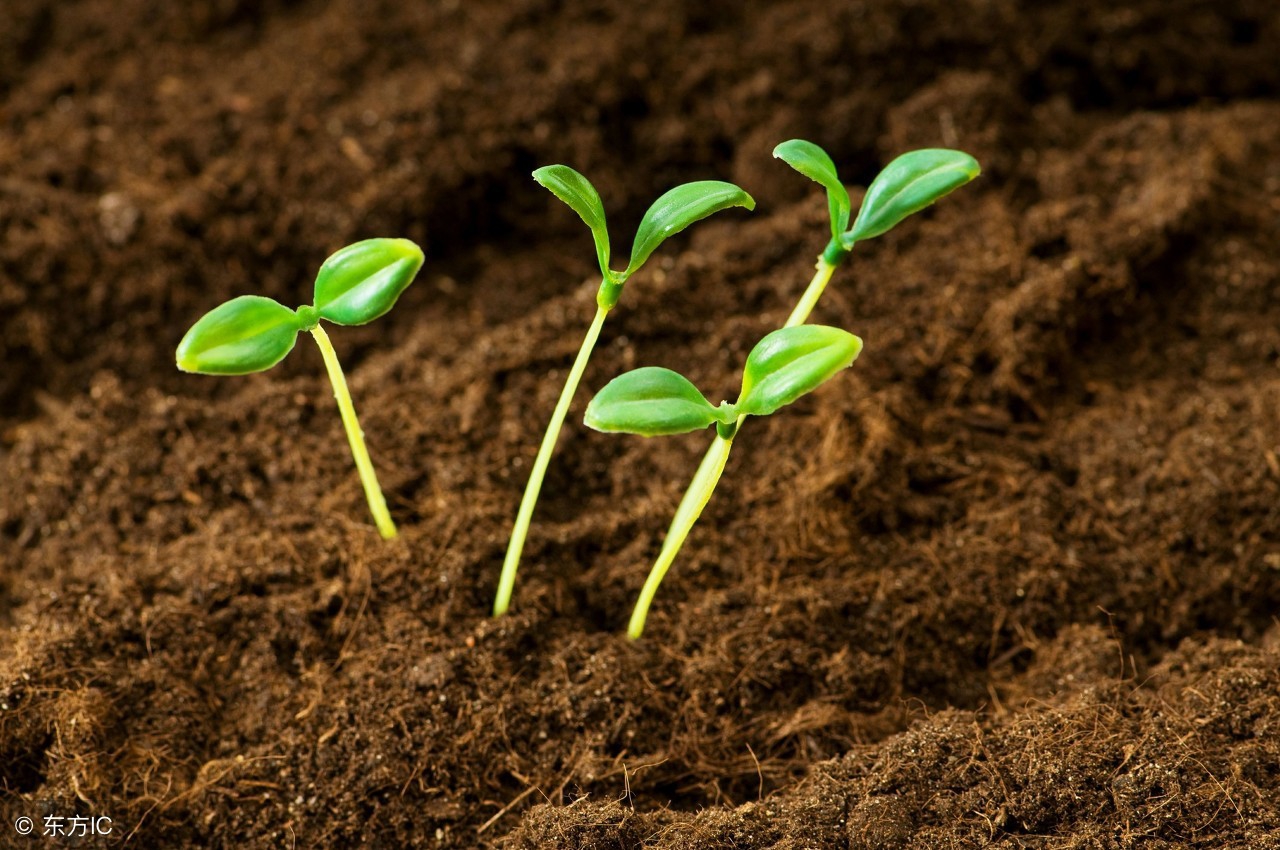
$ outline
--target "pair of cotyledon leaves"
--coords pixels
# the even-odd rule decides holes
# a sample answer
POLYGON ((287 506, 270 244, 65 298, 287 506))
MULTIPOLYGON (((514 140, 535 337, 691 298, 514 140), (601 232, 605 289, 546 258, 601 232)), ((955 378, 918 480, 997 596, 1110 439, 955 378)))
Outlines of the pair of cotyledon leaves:
POLYGON ((805 395, 853 363, 863 348, 861 339, 841 329, 816 325, 800 325, 777 330, 764 337, 750 352, 746 362, 738 402, 713 406, 688 378, 661 367, 646 367, 630 371, 610 381, 589 403, 584 422, 594 430, 653 436, 686 433, 717 423, 731 427, 741 415, 767 415, 805 395))
POLYGON ((611 247, 603 205, 600 196, 590 181, 577 171, 565 165, 549 165, 533 171, 533 178, 576 212, 589 227, 593 236, 600 270, 605 283, 619 286, 638 270, 664 240, 716 212, 735 206, 753 210, 756 202, 749 194, 735 185, 721 181, 698 181, 678 186, 661 195, 645 213, 637 230, 627 267, 621 272, 610 269, 611 247))
POLYGON ((315 281, 313 305, 292 310, 270 298, 252 295, 236 297, 204 315, 185 335, 177 348, 177 365, 182 371, 219 375, 240 375, 270 369, 293 349, 298 333, 314 327, 320 318, 339 325, 362 325, 388 312, 424 263, 423 253, 417 245, 406 239, 369 239, 349 245, 329 257, 322 265, 315 281))
POLYGON ((885 233, 901 221, 976 177, 980 172, 980 166, 970 154, 948 149, 921 149, 898 156, 874 178, 865 195, 853 225, 849 226, 852 208, 848 191, 839 178, 833 161, 823 149, 807 141, 797 139, 782 143, 775 148, 774 156, 785 161, 793 168, 827 189, 832 235, 846 252, 856 243, 885 233))

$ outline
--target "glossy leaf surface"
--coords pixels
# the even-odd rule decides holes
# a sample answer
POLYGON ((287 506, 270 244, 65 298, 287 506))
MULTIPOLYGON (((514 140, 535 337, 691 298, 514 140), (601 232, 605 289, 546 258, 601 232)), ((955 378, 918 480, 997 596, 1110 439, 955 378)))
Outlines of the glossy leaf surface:
POLYGON ((740 414, 767 415, 807 394, 848 366, 856 359, 862 348, 862 341, 857 337, 840 329, 815 325, 799 325, 774 331, 762 339, 750 352, 744 371, 742 390, 737 405, 740 414))
POLYGON ((823 186, 827 191, 832 234, 837 237, 847 229, 851 211, 851 202, 847 189, 839 179, 834 163, 826 152, 816 144, 800 139, 793 139, 778 145, 773 152, 774 157, 781 159, 800 173, 823 186))
POLYGON ((889 230, 902 220, 977 177, 981 168, 973 157, 960 151, 945 149, 923 149, 906 153, 896 158, 874 179, 865 196, 852 229, 846 236, 845 247, 849 248, 855 242, 875 237, 889 230))
POLYGON ((705 428, 721 419, 718 411, 691 382, 674 371, 658 367, 644 367, 617 376, 598 392, 588 406, 584 419, 585 425, 599 431, 627 433, 652 436, 685 433, 705 428))
POLYGON ((343 248, 328 258, 321 267, 315 281, 314 306, 322 318, 339 325, 361 325, 380 317, 391 309, 401 294, 412 282, 423 263, 423 251, 410 240, 378 238, 361 241, 343 248))
POLYGON ((657 199, 644 215, 636 233, 628 266, 625 275, 629 276, 639 269, 657 247, 666 239, 692 224, 717 212, 735 206, 753 210, 756 204, 751 196, 735 185, 720 181, 698 181, 673 188, 657 199))
POLYGON ((269 298, 258 296, 241 296, 225 303, 206 314, 190 328, 181 341, 176 352, 177 367, 182 371, 216 375, 242 375, 269 369, 285 357, 294 346, 301 323, 294 311, 269 298))
POLYGON ((611 250, 604 209, 599 194, 586 177, 570 167, 558 164, 541 167, 535 170, 532 175, 534 179, 577 213, 591 230, 602 276, 608 277, 611 250))

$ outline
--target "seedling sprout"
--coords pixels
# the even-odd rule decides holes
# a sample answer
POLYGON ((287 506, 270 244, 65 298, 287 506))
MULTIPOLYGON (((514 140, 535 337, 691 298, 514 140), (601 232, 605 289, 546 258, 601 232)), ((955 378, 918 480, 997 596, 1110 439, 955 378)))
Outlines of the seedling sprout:
MULTIPOLYGON (((722 473, 739 426, 748 415, 765 416, 807 394, 854 362, 862 348, 862 340, 846 331, 825 326, 804 325, 776 330, 762 339, 747 356, 738 402, 713 406, 689 380, 668 368, 646 367, 627 372, 609 382, 589 403, 584 422, 595 430, 652 436, 685 433, 715 425, 717 433, 711 452, 712 463, 704 463, 695 482, 697 498, 694 520, 707 504, 722 473)), ((676 541, 669 536, 658 561, 650 572, 630 620, 628 634, 633 640, 641 637, 649 609, 658 588, 692 526, 691 520, 676 541)))
POLYGON ((341 366, 320 319, 339 325, 362 325, 387 313, 412 281, 425 260, 418 246, 405 239, 369 239, 347 246, 329 257, 321 266, 315 282, 313 304, 292 310, 272 299, 256 295, 238 296, 207 313, 188 330, 176 350, 177 367, 182 371, 210 375, 240 375, 269 370, 293 349, 299 331, 309 331, 320 348, 366 497, 377 528, 385 540, 397 535, 368 453, 341 366))
MULTIPOLYGON (((908 216, 923 209, 978 176, 981 167, 970 154, 948 149, 922 149, 900 155, 879 173, 868 188, 853 224, 848 225, 853 212, 850 198, 829 155, 819 146, 797 138, 776 146, 774 155, 827 190, 831 239, 817 261, 816 273, 784 325, 784 329, 805 324, 834 272, 857 243, 885 233, 908 216)), ((727 460, 732 443, 718 439, 709 448, 679 505, 644 590, 651 595, 671 564, 703 508, 727 460)), ((639 632, 633 617, 631 637, 638 637, 639 632)), ((647 600, 640 600, 647 610, 647 600)))
POLYGON ((607 315, 616 304, 626 281, 637 271, 664 240, 713 213, 736 206, 754 209, 754 200, 736 185, 719 181, 701 181, 677 186, 659 197, 644 215, 637 230, 628 264, 623 271, 614 271, 610 265, 610 242, 603 205, 597 191, 583 175, 565 165, 550 165, 533 171, 533 178, 576 212, 591 229, 602 279, 597 295, 597 311, 573 364, 541 443, 520 505, 505 558, 493 611, 495 617, 503 615, 509 608, 522 551, 545 474, 571 403, 607 315))

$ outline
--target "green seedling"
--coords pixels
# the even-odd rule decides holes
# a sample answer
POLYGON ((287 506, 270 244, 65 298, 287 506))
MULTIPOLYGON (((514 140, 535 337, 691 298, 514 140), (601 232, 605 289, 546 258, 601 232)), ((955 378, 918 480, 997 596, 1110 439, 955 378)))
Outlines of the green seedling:
POLYGON ((505 558, 493 611, 495 617, 503 615, 509 608, 523 548, 546 471, 571 403, 607 315, 616 304, 626 281, 637 271, 664 240, 713 213, 732 207, 754 208, 754 200, 736 185, 719 181, 701 181, 677 186, 659 197, 643 216, 636 234, 627 266, 620 272, 610 267, 611 246, 602 202, 596 190, 583 175, 565 165, 553 165, 536 169, 533 178, 577 213, 592 231, 602 281, 597 294, 597 311, 571 369, 540 446, 520 505, 505 558))
MULTIPOLYGON (((865 195, 857 215, 853 219, 851 199, 828 153, 811 142, 797 139, 778 144, 773 153, 797 171, 823 186, 827 190, 831 238, 818 260, 814 276, 783 327, 798 327, 807 321, 834 272, 857 243, 885 233, 906 218, 979 176, 980 166, 972 156, 959 151, 943 149, 916 150, 897 157, 874 178, 865 195)), ((708 450, 677 509, 653 570, 673 560, 702 508, 705 482, 719 477, 731 445, 718 439, 708 450)))
POLYGON ((368 453, 341 366, 320 320, 348 326, 365 324, 387 313, 412 281, 425 260, 419 246, 405 239, 370 239, 347 246, 328 258, 321 266, 314 285, 314 303, 293 310, 267 297, 253 295, 236 297, 206 314, 189 329, 176 350, 177 367, 184 372, 213 375, 242 375, 271 369, 293 349, 298 333, 309 330, 321 350, 355 462, 375 523, 383 538, 392 540, 397 534, 368 453))
POLYGON ((973 157, 963 152, 945 149, 922 149, 900 155, 879 173, 868 188, 853 224, 849 225, 852 212, 851 200, 829 155, 820 147, 810 142, 797 139, 778 144, 773 155, 824 187, 827 192, 832 237, 817 262, 817 272, 784 326, 800 325, 807 320, 835 270, 851 252, 855 244, 883 234, 914 213, 923 209, 978 176, 981 167, 973 157))
POLYGON ((813 325, 801 325, 774 331, 762 339, 747 356, 738 402, 713 405, 688 379, 666 368, 647 367, 627 372, 608 383, 589 404, 583 421, 594 430, 650 436, 686 433, 715 425, 717 433, 711 451, 712 463, 704 465, 689 492, 695 493, 691 517, 678 540, 669 536, 646 581, 629 623, 628 636, 635 640, 641 636, 652 600, 693 524, 709 500, 723 472, 735 436, 746 416, 765 416, 809 393, 855 361, 863 346, 859 338, 840 329, 813 325))

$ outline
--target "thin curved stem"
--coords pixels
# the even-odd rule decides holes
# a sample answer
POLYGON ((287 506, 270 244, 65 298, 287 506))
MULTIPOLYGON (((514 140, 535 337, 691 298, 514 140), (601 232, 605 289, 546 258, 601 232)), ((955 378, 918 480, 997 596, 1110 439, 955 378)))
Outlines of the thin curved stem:
POLYGON ((523 548, 546 471, 571 403, 609 310, 600 305, 577 355, 545 433, 524 492, 505 557, 493 611, 495 617, 503 616, 509 608, 523 548))
POLYGON ((309 330, 320 348, 331 383, 365 495, 376 525, 382 537, 388 540, 397 537, 397 529, 390 515, 364 440, 363 432, 358 421, 346 381, 335 351, 326 332, 318 324, 309 330))
MULTIPOLYGON (((667 571, 714 488, 714 481, 708 490, 702 482, 713 476, 718 481, 732 446, 732 441, 723 441, 718 435, 716 440, 707 451, 691 483, 682 498, 668 532, 658 559, 655 563, 633 616, 630 637, 637 638, 643 627, 644 617, 659 583, 667 571), (640 623, 637 629, 637 615, 640 623)), ((815 274, 783 327, 802 325, 807 320, 830 280, 837 266, 822 257, 817 262, 815 274)), ((746 415, 738 417, 737 424, 740 429, 746 415)))
POLYGON ((783 327, 791 327, 805 323, 825 289, 835 270, 836 266, 827 262, 825 258, 819 258, 815 274, 799 301, 783 327))
POLYGON ((628 629, 629 638, 635 640, 642 636, 648 612, 658 588, 680 550, 691 529, 708 502, 722 474, 732 447, 732 438, 726 439, 717 435, 683 499, 657 559, 645 583, 631 617, 628 629))

